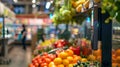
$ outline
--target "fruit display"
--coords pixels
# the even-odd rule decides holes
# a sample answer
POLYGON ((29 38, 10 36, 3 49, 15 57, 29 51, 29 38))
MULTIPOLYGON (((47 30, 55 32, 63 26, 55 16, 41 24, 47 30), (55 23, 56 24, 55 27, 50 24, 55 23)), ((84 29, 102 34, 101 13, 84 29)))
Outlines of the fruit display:
POLYGON ((86 65, 100 65, 98 59, 97 61, 97 56, 95 56, 91 54, 85 57, 83 57, 80 55, 78 55, 74 54, 73 50, 72 50, 69 48, 65 50, 63 49, 59 50, 61 49, 55 51, 57 52, 54 54, 49 54, 45 52, 41 55, 37 55, 36 57, 32 59, 32 63, 28 66, 31 67, 77 67, 83 65, 83 66, 86 65))
POLYGON ((61 48, 69 44, 69 42, 65 40, 59 40, 57 41, 52 45, 56 48, 61 48))
MULTIPOLYGON (((71 43, 64 40, 58 40, 52 45, 54 48, 51 49, 51 50, 44 52, 46 51, 41 52, 41 55, 40 53, 37 55, 32 59, 32 63, 28 66, 31 67, 91 67, 89 66, 94 67, 100 67, 102 58, 101 50, 100 48, 97 50, 92 50, 90 46, 91 42, 90 44, 90 41, 84 38, 82 38, 78 44, 77 41, 72 42, 72 45, 70 45, 71 43), (60 47, 56 47, 55 46, 59 45, 62 44, 60 47), (67 46, 68 47, 63 47, 63 46, 67 46)), ((119 49, 114 50, 113 48, 112 53, 112 67, 119 67, 120 65, 120 49, 119 49)))
POLYGON ((45 53, 44 52, 42 56, 38 55, 34 58, 32 59, 32 63, 28 66, 31 67, 48 67, 49 63, 51 63, 54 59, 56 56, 52 54, 45 53))
POLYGON ((36 49, 34 51, 34 55, 37 55, 43 52, 47 52, 53 49, 54 47, 51 45, 57 40, 55 39, 48 39, 50 40, 45 40, 45 41, 37 45, 36 49))
POLYGON ((34 55, 37 55, 42 53, 43 52, 47 52, 55 48, 63 48, 63 47, 68 45, 69 43, 65 40, 60 40, 51 39, 47 40, 39 44, 34 51, 34 55))
POLYGON ((40 45, 44 47, 44 46, 48 46, 54 43, 55 41, 56 43, 56 39, 52 39, 54 38, 46 40, 45 41, 39 44, 40 45))

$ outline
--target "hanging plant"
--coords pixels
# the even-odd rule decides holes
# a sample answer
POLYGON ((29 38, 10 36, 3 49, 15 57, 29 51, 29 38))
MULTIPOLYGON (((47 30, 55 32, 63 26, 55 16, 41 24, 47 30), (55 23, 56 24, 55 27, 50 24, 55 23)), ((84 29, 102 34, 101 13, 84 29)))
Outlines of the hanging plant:
POLYGON ((110 17, 106 19, 105 23, 110 23, 108 22, 114 18, 119 22, 120 22, 120 0, 103 0, 101 4, 102 4, 102 8, 101 6, 102 10, 102 12, 103 14, 107 12, 109 13, 110 17))
MULTIPOLYGON (((69 24, 69 23, 72 19, 72 17, 76 14, 75 10, 72 6, 71 0, 63 0, 64 2, 63 1, 64 5, 63 3, 60 9, 58 5, 56 5, 53 18, 53 22, 56 24, 64 23, 69 24)), ((59 1, 57 0, 55 0, 56 3, 55 4, 59 1)))

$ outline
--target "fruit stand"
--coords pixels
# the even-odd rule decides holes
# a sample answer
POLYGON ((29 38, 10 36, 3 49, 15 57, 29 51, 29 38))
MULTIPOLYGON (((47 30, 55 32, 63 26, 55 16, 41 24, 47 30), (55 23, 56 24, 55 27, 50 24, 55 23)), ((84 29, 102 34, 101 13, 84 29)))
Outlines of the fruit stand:
MULTIPOLYGON (((115 49, 117 50, 112 49, 112 21, 113 17, 111 13, 107 11, 110 9, 104 9, 105 6, 100 7, 100 1, 98 0, 91 1, 89 0, 62 0, 62 2, 57 0, 55 0, 54 6, 55 4, 55 10, 54 15, 52 19, 55 24, 56 25, 57 25, 61 23, 70 24, 75 24, 73 23, 80 24, 84 21, 86 17, 91 16, 91 26, 92 32, 89 33, 92 33, 91 40, 91 41, 86 38, 84 38, 80 39, 80 43, 77 43, 78 41, 67 42, 66 45, 64 45, 61 47, 52 48, 52 51, 45 53, 47 52, 42 52, 42 54, 40 55, 35 56, 32 61, 29 67, 120 67, 120 62, 119 64, 120 58, 120 49, 115 49), (101 43, 101 45, 99 47, 98 42, 99 40, 101 43), (66 49, 63 49, 63 47, 66 47, 66 49), (112 16, 112 20, 111 18, 112 16), (46 58, 48 59, 45 59, 46 58)), ((104 0, 102 3, 103 6, 105 2, 106 4, 105 0, 104 0)), ((61 46, 61 43, 57 43, 57 45, 61 46)), ((54 41, 54 45, 56 44, 54 41)), ((117 18, 119 18, 118 15, 117 18)), ((120 20, 118 19, 117 19, 118 21, 120 20)), ((111 4, 110 2, 109 4, 111 4)))

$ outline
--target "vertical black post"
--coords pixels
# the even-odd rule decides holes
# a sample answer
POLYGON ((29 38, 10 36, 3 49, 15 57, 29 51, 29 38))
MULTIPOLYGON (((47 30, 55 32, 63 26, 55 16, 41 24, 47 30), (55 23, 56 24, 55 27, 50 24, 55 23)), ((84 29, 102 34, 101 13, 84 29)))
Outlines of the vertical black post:
POLYGON ((2 55, 5 56, 5 41, 4 43, 5 37, 5 17, 3 16, 2 15, 3 21, 2 27, 3 25, 2 32, 3 33, 2 36, 3 36, 2 39, 2 55))
MULTIPOLYGON (((101 26, 102 27, 102 30, 101 30, 101 36, 103 37, 101 39, 102 39, 102 67, 112 67, 112 59, 111 59, 111 56, 112 56, 112 21, 109 21, 109 23, 105 23, 105 20, 109 17, 109 14, 108 13, 105 13, 105 14, 101 14, 101 16, 99 16, 101 18, 100 24, 101 23, 102 26, 101 26)), ((101 10, 100 10, 101 11, 101 10)), ((101 12, 100 13, 101 13, 101 12)))
POLYGON ((3 39, 5 39, 5 17, 3 15, 3 39))
POLYGON ((93 50, 97 50, 98 48, 98 7, 94 7, 93 10, 93 19, 92 17, 93 21, 93 31, 91 41, 92 48, 93 50))

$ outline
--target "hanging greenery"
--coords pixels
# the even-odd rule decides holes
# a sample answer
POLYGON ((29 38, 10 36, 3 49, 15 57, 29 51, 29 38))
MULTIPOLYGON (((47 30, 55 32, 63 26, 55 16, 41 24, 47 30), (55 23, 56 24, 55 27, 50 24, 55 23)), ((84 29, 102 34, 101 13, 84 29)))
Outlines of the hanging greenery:
POLYGON ((119 23, 120 21, 120 0, 103 0, 101 4, 102 4, 102 12, 103 14, 107 12, 110 14, 110 17, 106 19, 106 21, 104 22, 108 23, 110 19, 111 21, 114 17, 119 23))
POLYGON ((87 12, 85 11, 87 11, 90 12, 88 11, 89 7, 90 0, 64 0, 60 1, 62 0, 55 0, 55 4, 54 2, 55 6, 55 8, 54 15, 52 19, 55 25, 56 23, 56 25, 62 23, 68 24, 71 23, 79 23, 80 24, 85 20, 86 16, 85 15, 87 14, 83 14, 87 12), (62 4, 62 1, 64 2, 62 4), (82 12, 83 15, 81 15, 82 12))

